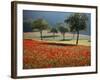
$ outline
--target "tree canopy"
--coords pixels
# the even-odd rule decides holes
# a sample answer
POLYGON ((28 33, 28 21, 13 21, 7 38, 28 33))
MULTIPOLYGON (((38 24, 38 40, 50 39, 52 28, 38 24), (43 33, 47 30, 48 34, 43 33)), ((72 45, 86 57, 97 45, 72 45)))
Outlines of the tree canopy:
POLYGON ((87 19, 88 19, 86 15, 82 13, 74 13, 74 14, 68 17, 68 19, 64 19, 66 20, 64 22, 68 24, 69 24, 70 30, 71 31, 78 31, 86 29, 87 23, 86 25, 87 19))
POLYGON ((42 36, 43 29, 44 30, 48 28, 48 24, 47 21, 41 18, 37 19, 32 22, 32 28, 33 30, 36 29, 40 32, 41 41, 43 39, 42 36))
POLYGON ((66 19, 65 20, 64 22, 68 24, 69 24, 70 30, 71 31, 76 31, 77 33, 77 37, 76 46, 78 44, 79 36, 79 31, 81 30, 85 30, 87 26, 87 21, 88 19, 86 15, 82 13, 75 13, 72 15, 68 17, 70 18, 66 19))
POLYGON ((58 23, 57 26, 58 24, 58 29, 62 34, 68 32, 68 28, 66 28, 66 26, 62 23, 58 23))
POLYGON ((65 33, 68 32, 68 28, 66 28, 66 26, 62 23, 58 23, 57 26, 58 24, 58 28, 59 32, 63 35, 63 41, 65 38, 65 33))
POLYGON ((51 31, 50 32, 54 33, 58 33, 58 32, 57 28, 53 28, 55 27, 51 28, 51 31))
POLYGON ((38 29, 40 31, 44 30, 48 28, 48 24, 47 21, 41 18, 37 19, 32 22, 32 29, 38 29))

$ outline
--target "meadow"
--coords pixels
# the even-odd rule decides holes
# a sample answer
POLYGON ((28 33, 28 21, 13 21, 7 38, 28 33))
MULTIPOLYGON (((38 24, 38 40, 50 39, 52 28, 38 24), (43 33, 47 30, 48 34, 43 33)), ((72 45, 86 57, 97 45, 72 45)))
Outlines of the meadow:
POLYGON ((27 69, 42 68, 47 68, 64 67, 69 67, 86 66, 90 66, 91 64, 91 55, 90 48, 91 50, 90 44, 90 40, 89 42, 90 37, 85 35, 80 35, 79 43, 76 47, 75 43, 76 39, 76 34, 73 39, 72 35, 73 36, 71 33, 67 33, 64 41, 63 39, 62 41, 62 35, 59 33, 58 33, 54 36, 53 37, 52 33, 49 33, 45 31, 43 33, 43 40, 40 40, 39 32, 29 32, 29 33, 27 32, 22 35, 24 35, 23 44, 24 48, 23 49, 24 53, 23 54, 23 69, 27 69))

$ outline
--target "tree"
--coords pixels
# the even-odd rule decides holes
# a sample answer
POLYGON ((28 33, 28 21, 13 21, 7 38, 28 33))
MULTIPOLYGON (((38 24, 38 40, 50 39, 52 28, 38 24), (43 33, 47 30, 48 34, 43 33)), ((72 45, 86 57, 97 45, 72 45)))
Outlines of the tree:
POLYGON ((44 30, 48 28, 48 24, 47 21, 41 18, 37 19, 32 22, 32 29, 37 29, 40 33, 40 37, 42 41, 43 37, 42 39, 43 30, 44 30))
POLYGON ((71 26, 69 26, 71 31, 74 31, 72 32, 76 31, 77 32, 77 36, 76 45, 78 45, 79 35, 79 31, 84 30, 86 29, 87 25, 87 21, 88 19, 86 15, 82 13, 74 13, 73 15, 69 16, 69 18, 65 20, 65 23, 67 23, 71 26))
POLYGON ((58 28, 63 37, 63 40, 65 40, 65 33, 69 31, 68 30, 64 25, 63 23, 59 23, 58 26, 58 28))
POLYGON ((53 38, 55 38, 55 34, 59 32, 58 31, 56 28, 51 28, 51 31, 49 31, 53 33, 53 38))
POLYGON ((70 26, 71 25, 66 24, 69 28, 68 28, 70 33, 71 31, 72 33, 72 39, 76 38, 75 37, 75 35, 76 31, 71 29, 70 26))

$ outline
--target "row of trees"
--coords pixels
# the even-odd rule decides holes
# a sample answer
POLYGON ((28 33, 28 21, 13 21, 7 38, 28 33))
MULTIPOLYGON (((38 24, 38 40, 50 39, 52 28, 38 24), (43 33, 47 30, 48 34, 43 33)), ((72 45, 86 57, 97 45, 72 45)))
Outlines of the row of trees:
MULTIPOLYGON (((85 14, 79 13, 74 13, 74 14, 69 16, 68 18, 64 20, 64 22, 66 25, 65 25, 62 23, 58 23, 57 25, 57 29, 56 27, 52 27, 51 30, 51 31, 53 34, 54 36, 56 32, 57 33, 59 30, 63 36, 63 41, 65 38, 65 33, 69 31, 74 33, 75 31, 77 34, 76 46, 77 44, 78 46, 79 35, 79 31, 82 30, 86 29, 87 23, 88 18, 87 17, 85 14), (69 26, 67 27, 66 24, 67 25, 69 26), (68 28, 69 27, 69 30, 68 28)), ((41 41, 43 39, 42 36, 43 30, 45 30, 49 28, 49 25, 47 21, 41 18, 37 19, 32 22, 32 29, 34 30, 38 30, 40 33, 41 41)))
POLYGON ((43 30, 50 29, 50 32, 52 32, 54 37, 52 38, 55 38, 55 34, 59 32, 58 31, 63 35, 63 41, 65 38, 65 33, 68 32, 68 28, 66 28, 66 26, 62 23, 57 23, 57 25, 56 26, 51 28, 50 26, 49 28, 49 23, 48 25, 47 21, 43 20, 45 19, 39 18, 35 20, 32 22, 32 28, 33 30, 37 29, 40 33, 40 37, 42 41, 43 40, 43 36, 42 38, 43 34, 42 36, 43 30))

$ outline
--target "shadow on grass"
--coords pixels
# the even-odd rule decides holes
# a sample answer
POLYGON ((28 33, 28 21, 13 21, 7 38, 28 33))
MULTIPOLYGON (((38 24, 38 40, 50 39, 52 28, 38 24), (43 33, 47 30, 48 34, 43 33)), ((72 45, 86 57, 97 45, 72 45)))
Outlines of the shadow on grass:
POLYGON ((62 41, 71 41, 73 39, 61 39, 63 40, 59 40, 62 41))
POLYGON ((91 42, 91 40, 88 40, 88 42, 91 42))
POLYGON ((58 43, 42 43, 42 44, 47 45, 51 45, 54 46, 52 45, 57 46, 77 46, 74 44, 70 44, 58 43))
POLYGON ((55 38, 60 36, 58 35, 49 35, 47 36, 42 36, 42 38, 54 38, 55 36, 55 38))

